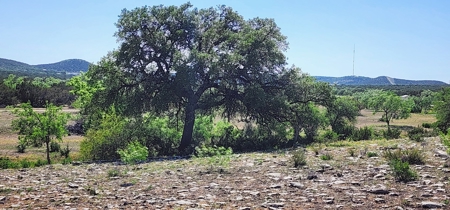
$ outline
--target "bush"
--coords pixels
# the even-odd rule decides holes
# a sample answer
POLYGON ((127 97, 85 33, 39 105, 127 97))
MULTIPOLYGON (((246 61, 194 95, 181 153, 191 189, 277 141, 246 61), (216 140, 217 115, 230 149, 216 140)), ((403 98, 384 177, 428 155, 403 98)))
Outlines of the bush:
POLYGON ((61 148, 60 149, 60 144, 59 144, 56 142, 52 141, 51 143, 50 141, 50 151, 48 152, 59 152, 61 148))
POLYGON ((386 139, 398 139, 400 137, 401 131, 400 129, 392 128, 394 129, 390 129, 384 130, 382 131, 383 137, 386 139))
POLYGON ((28 168, 33 167, 33 166, 32 162, 29 161, 25 159, 21 159, 23 160, 20 160, 20 166, 23 168, 28 168))
POLYGON ((119 154, 116 152, 120 148, 124 148, 128 142, 123 141, 123 139, 127 139, 123 134, 126 123, 125 119, 118 116, 114 114, 105 114, 100 124, 96 127, 91 129, 87 131, 86 138, 80 143, 80 153, 83 159, 90 160, 116 160, 120 158, 119 154))
POLYGON ((369 158, 372 157, 377 157, 378 155, 378 153, 374 152, 368 152, 367 155, 369 158))
POLYGON ((118 177, 120 175, 120 171, 117 169, 111 169, 109 170, 108 171, 108 177, 118 177))
POLYGON ((17 146, 17 152, 20 153, 25 153, 26 148, 26 144, 19 143, 17 146))
POLYGON ((220 146, 221 147, 213 146, 207 146, 203 145, 199 147, 196 147, 195 150, 195 156, 198 157, 211 157, 216 156, 229 155, 233 154, 233 152, 231 148, 227 148, 220 146))
POLYGON ((62 164, 65 165, 72 163, 72 159, 69 157, 65 157, 67 158, 63 159, 62 164))
POLYGON ((292 159, 294 163, 294 167, 298 168, 299 167, 306 165, 307 161, 306 163, 306 158, 305 151, 302 149, 300 149, 296 151, 293 154, 292 159))
POLYGON ((413 140, 419 142, 424 140, 424 137, 428 137, 437 136, 437 133, 435 131, 431 132, 423 128, 425 127, 417 127, 408 132, 408 136, 410 140, 413 140))
POLYGON ((434 128, 433 123, 422 123, 422 127, 425 128, 433 128, 433 126, 434 128))
POLYGON ((356 152, 357 151, 353 148, 350 148, 347 150, 350 156, 353 157, 355 156, 356 152))
POLYGON ((408 162, 404 162, 400 160, 394 160, 390 162, 391 170, 392 168, 394 178, 398 181, 405 182, 413 181, 417 179, 418 177, 417 173, 416 172, 411 170, 408 162))
POLYGON ((327 130, 319 137, 320 141, 325 142, 331 141, 335 141, 339 139, 339 135, 335 132, 331 130, 327 130))
POLYGON ((321 155, 320 158, 322 160, 329 160, 333 159, 332 155, 328 153, 321 155))
POLYGON ((413 148, 414 149, 410 149, 402 150, 398 149, 393 152, 391 150, 387 150, 383 153, 383 157, 384 157, 390 162, 394 160, 397 160, 409 163, 410 164, 424 164, 425 162, 425 157, 419 149, 413 148))
POLYGON ((137 141, 133 141, 126 146, 128 147, 124 150, 120 149, 117 151, 119 154, 121 158, 122 162, 129 164, 134 164, 147 160, 148 156, 148 148, 144 146, 137 141))
POLYGON ((12 161, 7 157, 0 157, 0 168, 3 169, 14 168, 18 168, 18 164, 12 161))
POLYGON ((60 150, 60 154, 61 156, 67 158, 65 159, 69 158, 70 150, 68 143, 65 148, 61 149, 60 150))
POLYGON ((47 161, 44 161, 40 159, 39 159, 35 162, 34 166, 37 167, 38 167, 42 166, 47 165, 47 161))
POLYGON ((351 139, 356 141, 363 140, 371 140, 373 136, 374 131, 373 130, 371 127, 365 126, 366 127, 358 128, 354 128, 353 133, 352 131, 351 139))

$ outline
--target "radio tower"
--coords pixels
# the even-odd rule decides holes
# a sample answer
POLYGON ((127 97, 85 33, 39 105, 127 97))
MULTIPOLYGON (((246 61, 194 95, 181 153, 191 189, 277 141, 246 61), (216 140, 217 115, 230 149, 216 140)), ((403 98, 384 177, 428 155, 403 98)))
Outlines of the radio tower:
POLYGON ((353 57, 353 76, 355 76, 354 69, 355 53, 355 45, 354 43, 353 57))

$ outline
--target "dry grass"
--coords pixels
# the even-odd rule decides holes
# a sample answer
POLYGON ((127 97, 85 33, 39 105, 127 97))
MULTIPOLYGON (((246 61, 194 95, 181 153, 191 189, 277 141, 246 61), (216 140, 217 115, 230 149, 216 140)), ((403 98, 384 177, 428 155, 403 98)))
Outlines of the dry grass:
MULTIPOLYGON (((433 114, 420 114, 412 113, 410 118, 406 119, 400 119, 391 121, 391 125, 395 127, 405 128, 410 127, 416 127, 422 125, 422 123, 432 123, 436 121, 435 115, 433 114)), ((386 122, 381 122, 380 119, 382 115, 381 111, 374 114, 372 110, 370 110, 365 109, 361 111, 361 116, 357 116, 357 122, 356 126, 358 127, 371 126, 375 128, 386 128, 387 126, 386 122)))

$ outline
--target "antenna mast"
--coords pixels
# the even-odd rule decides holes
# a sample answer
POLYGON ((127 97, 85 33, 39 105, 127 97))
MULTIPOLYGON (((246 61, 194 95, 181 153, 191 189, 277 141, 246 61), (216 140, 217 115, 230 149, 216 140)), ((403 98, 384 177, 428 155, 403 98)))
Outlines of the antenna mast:
POLYGON ((353 57, 353 76, 355 76, 354 69, 355 53, 355 45, 354 43, 353 57))

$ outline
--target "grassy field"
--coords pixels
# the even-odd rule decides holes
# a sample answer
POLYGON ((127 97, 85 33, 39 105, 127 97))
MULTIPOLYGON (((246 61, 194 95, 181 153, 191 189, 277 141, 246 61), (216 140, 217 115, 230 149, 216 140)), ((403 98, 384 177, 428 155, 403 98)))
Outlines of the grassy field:
MULTIPOLYGON (((15 117, 8 109, 0 109, 0 157, 8 157, 13 160, 25 159, 30 160, 45 159, 45 148, 35 148, 31 147, 27 148, 26 153, 18 153, 16 148, 18 140, 18 135, 11 129, 11 122, 15 117)), ((420 125, 425 122, 430 123, 434 122, 436 120, 433 114, 412 114, 411 118, 398 120, 394 120, 391 124, 392 126, 403 130, 403 134, 406 134, 406 131, 412 128, 420 125)), ((369 110, 362 110, 361 115, 357 119, 357 127, 371 126, 377 129, 386 129, 386 123, 378 121, 381 117, 381 113, 372 114, 374 113, 369 110)), ((67 143, 71 151, 71 157, 74 161, 77 159, 81 141, 84 137, 73 135, 64 137, 61 147, 66 147, 67 143)), ((75 109, 64 108, 63 111, 74 115, 79 111, 75 109)), ((51 158, 57 162, 63 159, 57 154, 51 154, 54 156, 51 158)), ((34 109, 39 112, 44 111, 44 109, 34 109)))

